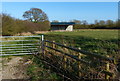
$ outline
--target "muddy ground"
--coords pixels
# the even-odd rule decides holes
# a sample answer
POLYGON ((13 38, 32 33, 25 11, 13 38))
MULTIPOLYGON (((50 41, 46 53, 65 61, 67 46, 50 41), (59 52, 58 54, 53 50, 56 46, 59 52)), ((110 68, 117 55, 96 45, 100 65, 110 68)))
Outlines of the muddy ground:
POLYGON ((27 64, 27 59, 23 58, 25 57, 17 56, 12 56, 8 57, 3 57, 2 60, 2 70, 0 71, 2 74, 2 78, 1 76, 2 80, 9 79, 28 79, 29 77, 27 74, 27 69, 26 71, 28 64, 27 66, 28 62, 27 64))

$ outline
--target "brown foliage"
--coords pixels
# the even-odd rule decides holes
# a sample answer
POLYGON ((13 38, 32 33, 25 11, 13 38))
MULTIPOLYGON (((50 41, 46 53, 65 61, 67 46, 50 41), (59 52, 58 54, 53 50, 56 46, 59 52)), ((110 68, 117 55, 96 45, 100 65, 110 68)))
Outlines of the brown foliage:
POLYGON ((12 18, 10 15, 6 14, 2 14, 2 35, 14 35, 18 33, 29 32, 33 33, 35 31, 45 31, 49 30, 49 21, 47 21, 36 23, 28 21, 25 21, 17 19, 12 18))

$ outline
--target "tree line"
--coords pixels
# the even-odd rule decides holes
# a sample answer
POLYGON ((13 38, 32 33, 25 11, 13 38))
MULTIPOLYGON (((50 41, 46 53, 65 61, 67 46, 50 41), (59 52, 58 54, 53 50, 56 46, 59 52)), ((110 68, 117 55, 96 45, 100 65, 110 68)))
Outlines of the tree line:
MULTIPOLYGON (((29 32, 34 33, 34 31, 46 31, 50 30, 50 22, 46 13, 41 10, 42 9, 36 8, 31 8, 31 9, 24 12, 23 14, 23 18, 25 18, 25 20, 22 20, 14 18, 9 15, 5 13, 0 14, 0 16, 2 19, 2 35, 7 35, 5 36, 13 35, 24 32, 29 32)), ((86 20, 82 21, 78 20, 73 20, 69 22, 75 22, 76 24, 74 25, 74 29, 119 29, 120 27, 119 28, 120 24, 120 21, 116 21, 108 20, 107 21, 101 20, 99 21, 97 20, 96 19, 94 24, 89 24, 86 20)), ((59 22, 58 20, 54 20, 51 22, 59 22)))
MULTIPOLYGON (((103 21, 105 20, 98 20, 100 21, 96 20, 95 21, 93 24, 89 24, 86 20, 81 21, 79 20, 74 20, 76 19, 69 21, 71 22, 75 22, 74 29, 120 29, 120 21, 119 20, 115 21, 109 20, 103 21)), ((51 22, 60 22, 58 20, 54 20, 51 22)))
POLYGON ((13 35, 24 32, 29 32, 34 33, 34 31, 48 31, 50 28, 50 23, 47 16, 41 9, 35 8, 31 8, 30 10, 26 11, 25 12, 23 15, 23 17, 27 20, 22 20, 14 18, 9 15, 5 13, 2 13, 0 16, 1 18, 2 16, 2 35, 5 36, 13 35))

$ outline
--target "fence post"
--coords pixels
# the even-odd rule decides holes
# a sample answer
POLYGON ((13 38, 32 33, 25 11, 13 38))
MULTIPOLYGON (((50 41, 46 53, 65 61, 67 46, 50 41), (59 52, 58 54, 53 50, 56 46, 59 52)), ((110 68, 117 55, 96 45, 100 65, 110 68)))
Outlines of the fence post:
MULTIPOLYGON (((106 63, 106 71, 108 71, 109 73, 110 69, 110 65, 108 61, 106 63)), ((110 77, 110 76, 106 74, 105 77, 105 79, 109 79, 110 77)), ((105 56, 108 57, 109 57, 109 55, 105 56)))
MULTIPOLYGON (((48 52, 47 48, 47 46, 44 50, 44 54, 47 54, 47 50, 48 52)), ((44 47, 49 45, 48 44, 46 41, 44 44, 44 47)))
MULTIPOLYGON (((51 47, 56 48, 56 45, 54 44, 51 45, 53 46, 51 47)), ((52 51, 54 52, 55 55, 56 53, 56 51, 52 51)), ((51 41, 54 42, 56 41, 51 41)))
POLYGON ((41 41, 42 43, 41 48, 43 56, 44 58, 44 50, 45 52, 44 48, 45 50, 44 39, 44 35, 41 36, 41 41))
POLYGON ((120 59, 119 59, 114 63, 118 66, 116 67, 117 69, 117 73, 116 71, 115 79, 118 79, 118 81, 120 80, 120 59))
POLYGON ((64 69, 68 68, 67 67, 66 63, 67 61, 67 59, 65 55, 64 56, 64 69))
POLYGON ((41 38, 42 41, 44 41, 44 35, 42 35, 41 38))
MULTIPOLYGON (((81 71, 80 73, 81 68, 80 61, 78 63, 78 76, 81 77, 81 71)), ((81 53, 78 53, 78 58, 81 59, 81 53)), ((77 48, 80 50, 82 48, 77 48)))
MULTIPOLYGON (((68 68, 67 67, 67 63, 66 65, 67 59, 66 55, 63 56, 64 64, 64 69, 68 68)), ((67 52, 67 48, 65 48, 66 53, 67 52)), ((64 44, 65 46, 67 45, 65 44, 64 44)))

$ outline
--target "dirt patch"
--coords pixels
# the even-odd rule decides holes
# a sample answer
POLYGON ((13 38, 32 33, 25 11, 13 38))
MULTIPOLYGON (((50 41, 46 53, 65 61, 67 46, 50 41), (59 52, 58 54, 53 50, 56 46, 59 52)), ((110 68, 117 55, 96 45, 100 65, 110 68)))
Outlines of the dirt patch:
POLYGON ((26 59, 23 57, 17 56, 19 57, 13 56, 11 57, 6 57, 2 58, 2 64, 3 62, 2 67, 2 79, 28 79, 29 77, 27 75, 26 71, 27 65, 24 63, 26 63, 26 59))

